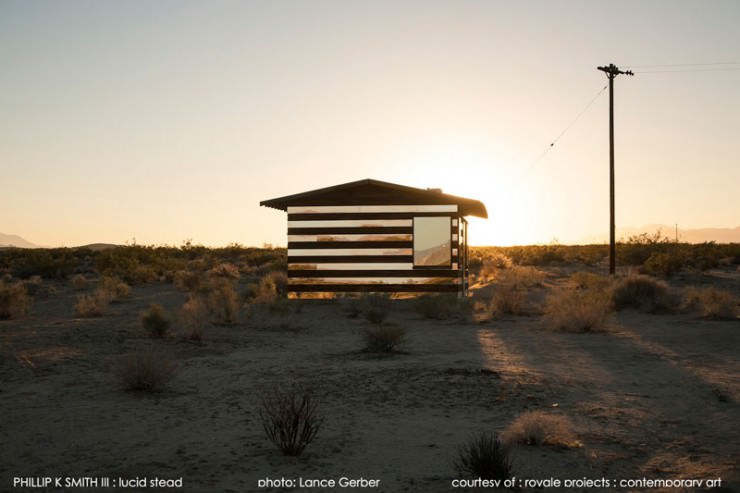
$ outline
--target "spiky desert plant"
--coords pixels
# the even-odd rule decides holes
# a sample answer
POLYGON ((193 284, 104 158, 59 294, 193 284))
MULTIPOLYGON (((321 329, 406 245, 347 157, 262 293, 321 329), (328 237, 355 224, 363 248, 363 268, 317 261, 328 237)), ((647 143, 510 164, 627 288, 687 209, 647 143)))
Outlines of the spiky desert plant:
POLYGON ((318 412, 318 402, 312 391, 304 389, 296 389, 285 392, 278 390, 271 391, 263 397, 260 412, 260 416, 264 431, 269 439, 281 450, 284 455, 293 456, 300 455, 304 450, 316 437, 323 421, 318 412))
POLYGON ((483 432, 473 436, 464 444, 459 447, 452 466, 460 476, 470 476, 484 479, 504 481, 512 476, 512 461, 510 447, 499 439, 495 433, 483 432))

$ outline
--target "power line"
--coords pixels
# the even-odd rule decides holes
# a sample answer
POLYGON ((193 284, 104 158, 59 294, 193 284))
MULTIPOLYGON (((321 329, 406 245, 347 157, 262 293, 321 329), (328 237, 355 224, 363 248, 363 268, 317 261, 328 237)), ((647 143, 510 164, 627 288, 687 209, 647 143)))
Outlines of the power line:
POLYGON ((608 88, 608 83, 598 92, 578 114, 558 135, 526 169, 524 173, 525 174, 531 170, 554 146, 575 123, 579 120, 594 103, 604 91, 608 88))
POLYGON ((626 68, 652 68, 675 67, 696 67, 709 66, 732 65, 740 65, 740 62, 717 62, 713 63, 705 63, 683 64, 670 64, 648 65, 627 65, 626 68))
POLYGON ((692 72, 702 72, 725 71, 736 71, 740 70, 740 66, 736 67, 721 68, 687 69, 680 69, 672 70, 674 69, 662 70, 639 70, 635 72, 642 74, 659 73, 669 73, 692 72))

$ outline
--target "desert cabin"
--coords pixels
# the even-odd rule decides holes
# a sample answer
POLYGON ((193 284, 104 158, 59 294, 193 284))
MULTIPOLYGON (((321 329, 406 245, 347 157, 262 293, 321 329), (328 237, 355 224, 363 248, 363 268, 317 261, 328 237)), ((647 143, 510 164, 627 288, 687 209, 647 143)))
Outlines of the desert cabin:
POLYGON ((290 297, 310 297, 319 293, 356 292, 395 292, 400 293, 451 292, 466 296, 468 285, 468 224, 465 216, 487 217, 486 207, 480 201, 446 194, 438 189, 421 189, 370 179, 357 181, 263 201, 260 205, 287 212, 288 258, 288 293, 290 297))

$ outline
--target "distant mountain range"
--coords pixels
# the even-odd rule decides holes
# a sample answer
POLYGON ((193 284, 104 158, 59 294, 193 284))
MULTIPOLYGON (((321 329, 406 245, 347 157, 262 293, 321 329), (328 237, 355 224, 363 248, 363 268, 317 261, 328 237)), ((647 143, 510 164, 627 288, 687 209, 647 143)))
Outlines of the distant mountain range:
POLYGON ((0 247, 9 247, 32 248, 39 248, 39 246, 32 243, 17 235, 11 235, 0 233, 0 247))
MULTIPOLYGON (((0 248, 14 247, 21 248, 46 248, 46 247, 34 244, 17 235, 12 235, 0 233, 0 248)), ((81 248, 88 248, 94 251, 103 250, 115 247, 120 245, 102 243, 95 243, 91 244, 78 246, 81 248)))
MULTIPOLYGON (((740 226, 733 228, 708 228, 686 229, 678 228, 678 240, 681 242, 692 243, 701 243, 713 241, 717 243, 740 243, 740 226)), ((629 237, 645 233, 649 235, 654 235, 659 230, 661 235, 675 241, 676 234, 676 227, 667 225, 657 224, 652 224, 637 228, 631 227, 617 228, 616 233, 617 240, 627 240, 629 237)), ((608 234, 583 237, 578 243, 585 244, 599 244, 609 242, 608 234)))

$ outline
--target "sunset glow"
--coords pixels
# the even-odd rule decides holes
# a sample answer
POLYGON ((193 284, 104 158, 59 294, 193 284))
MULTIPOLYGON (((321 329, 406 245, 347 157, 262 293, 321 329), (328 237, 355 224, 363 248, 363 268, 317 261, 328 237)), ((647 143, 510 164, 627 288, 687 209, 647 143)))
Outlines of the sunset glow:
POLYGON ((608 232, 608 98, 605 75, 595 67, 613 62, 637 74, 616 81, 617 228, 659 223, 689 228, 738 226, 740 156, 740 63, 661 73, 638 67, 739 62, 738 2, 622 2, 616 5, 583 1, 549 2, 198 2, 46 3, 0 2, 0 168, 0 232, 19 235, 40 246, 71 246, 96 242, 180 245, 187 238, 204 245, 286 243, 283 216, 258 205, 260 200, 367 178, 432 189, 484 201, 490 219, 471 219, 471 245, 576 242, 608 232), (595 102, 574 121, 593 98, 595 102))

